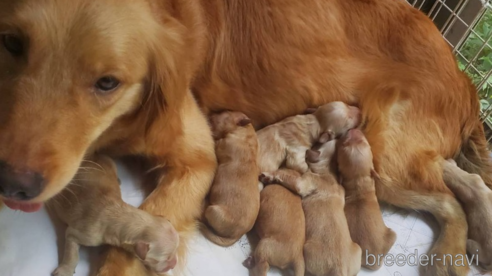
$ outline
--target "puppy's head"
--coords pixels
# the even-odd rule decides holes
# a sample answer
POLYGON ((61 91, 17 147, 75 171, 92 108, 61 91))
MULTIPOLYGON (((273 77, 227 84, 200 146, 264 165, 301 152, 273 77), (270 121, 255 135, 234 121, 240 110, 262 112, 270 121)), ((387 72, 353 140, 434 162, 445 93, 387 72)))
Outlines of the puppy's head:
POLYGON ((373 162, 373 157, 369 143, 363 133, 358 129, 351 129, 340 139, 337 156, 339 169, 343 177, 356 177, 369 176, 378 177, 377 173, 374 171, 373 162))
POLYGON ((211 115, 210 118, 212 133, 215 139, 220 139, 224 137, 229 133, 240 127, 244 127, 251 124, 251 120, 244 114, 240 112, 225 111, 221 113, 211 115))
POLYGON ((156 216, 156 221, 146 232, 144 237, 134 245, 134 251, 138 258, 147 266, 158 274, 164 273, 172 269, 176 266, 178 260, 177 257, 177 250, 179 243, 179 237, 177 232, 168 220, 162 217, 156 216))
MULTIPOLYGON (((332 102, 319 107, 314 113, 320 124, 321 128, 322 136, 321 134, 320 139, 326 138, 327 135, 330 136, 338 137, 343 134, 347 131, 356 127, 360 124, 361 120, 361 114, 360 110, 356 107, 348 105, 342 102, 332 102)), ((322 143, 327 141, 326 139, 319 141, 322 143)))
POLYGON ((150 121, 141 118, 160 117, 165 113, 172 114, 185 93, 186 80, 177 76, 186 75, 186 70, 178 73, 185 62, 176 62, 183 56, 181 40, 182 27, 164 13, 157 19, 147 1, 74 0, 70 1, 27 0, 18 1, 0 0, 0 198, 11 208, 31 211, 39 209, 42 203, 56 194, 70 182, 88 150, 99 146, 99 138, 118 122, 128 122, 150 128, 150 121))

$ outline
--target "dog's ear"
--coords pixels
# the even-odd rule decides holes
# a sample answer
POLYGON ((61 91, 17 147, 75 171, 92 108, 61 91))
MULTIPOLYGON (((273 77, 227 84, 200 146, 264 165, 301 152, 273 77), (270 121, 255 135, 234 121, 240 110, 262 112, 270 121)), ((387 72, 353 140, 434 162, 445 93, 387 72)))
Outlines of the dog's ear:
POLYGON ((332 140, 335 139, 335 133, 331 130, 329 130, 326 132, 321 133, 321 134, 318 139, 318 142, 322 144, 327 143, 327 142, 332 140))
POLYGON ((171 139, 180 133, 181 128, 180 113, 186 98, 189 93, 189 80, 191 77, 187 67, 189 63, 185 53, 186 49, 183 39, 185 32, 184 28, 175 20, 171 18, 167 18, 149 27, 149 34, 143 37, 148 45, 148 57, 149 72, 146 81, 145 92, 140 109, 138 112, 141 124, 145 126, 146 134, 149 138, 149 142, 154 144, 155 148, 162 148, 166 143, 163 139, 171 139), (166 132, 170 134, 168 138, 162 137, 163 127, 166 127, 166 132))
POLYGON ((320 158, 321 152, 316 150, 308 149, 306 152, 306 161, 310 163, 316 163, 320 161, 320 158))
POLYGON ((371 168, 371 177, 376 180, 380 180, 380 176, 379 175, 375 170, 374 168, 371 168))
POLYGON ((146 256, 150 248, 148 243, 145 243, 140 241, 135 244, 134 249, 135 253, 139 259, 144 260, 146 259, 146 256))
POLYGON ((313 108, 309 107, 311 108, 307 108, 304 112, 303 114, 307 115, 308 114, 312 114, 316 112, 318 108, 313 108))

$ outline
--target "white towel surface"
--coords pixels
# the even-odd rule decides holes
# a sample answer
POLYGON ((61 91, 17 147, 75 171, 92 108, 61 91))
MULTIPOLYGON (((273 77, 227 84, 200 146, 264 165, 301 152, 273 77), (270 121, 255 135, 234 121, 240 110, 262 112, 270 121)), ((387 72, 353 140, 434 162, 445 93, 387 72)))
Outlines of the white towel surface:
MULTIPOLYGON (((3 208, 0 212, 0 276, 48 276, 57 267, 59 248, 62 243, 64 228, 51 220, 46 210, 31 214, 22 213, 3 208)), ((215 245, 201 236, 197 236, 190 246, 189 264, 187 268, 186 276, 248 276, 248 270, 242 266, 242 261, 248 257, 251 249, 245 236, 231 248, 223 248, 215 245)), ((427 253, 433 241, 435 224, 432 218, 425 214, 410 212, 389 207, 385 207, 383 213, 386 224, 396 232, 398 236, 397 241, 389 253, 396 257, 400 253, 407 257, 417 249, 418 254, 427 253)), ((132 176, 119 164, 118 169, 122 184, 123 199, 130 204, 137 206, 142 202, 143 194, 139 188, 138 179, 132 176)), ((418 275, 418 267, 410 265, 399 266, 395 264, 390 266, 385 266, 378 271, 374 272, 363 270, 358 275, 407 276, 418 275)), ((100 248, 82 248, 79 263, 76 270, 76 276, 86 276, 91 275, 91 263, 95 262, 101 252, 100 248)), ((283 275, 277 271, 272 269, 268 275, 283 275)), ((473 267, 471 275, 480 275, 473 267)))

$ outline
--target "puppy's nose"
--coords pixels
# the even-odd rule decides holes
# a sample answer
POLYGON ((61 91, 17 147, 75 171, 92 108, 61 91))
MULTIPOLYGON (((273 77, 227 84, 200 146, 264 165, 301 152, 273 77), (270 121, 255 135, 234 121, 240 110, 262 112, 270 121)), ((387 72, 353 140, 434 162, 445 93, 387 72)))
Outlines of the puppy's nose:
POLYGON ((5 162, 0 160, 0 194, 6 198, 20 201, 24 201, 32 199, 38 196, 42 191, 44 187, 44 179, 41 174, 32 171, 26 170, 17 170, 5 162))

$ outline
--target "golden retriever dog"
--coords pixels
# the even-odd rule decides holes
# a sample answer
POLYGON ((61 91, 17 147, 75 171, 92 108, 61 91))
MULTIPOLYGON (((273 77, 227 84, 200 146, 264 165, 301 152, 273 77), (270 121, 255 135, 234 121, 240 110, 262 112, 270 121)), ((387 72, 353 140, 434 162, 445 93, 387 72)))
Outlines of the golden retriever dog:
POLYGON ((306 154, 309 168, 308 172, 302 175, 298 172, 290 169, 281 169, 271 173, 263 172, 260 177, 266 183, 278 183, 301 196, 306 223, 306 241, 303 249, 306 271, 315 276, 356 276, 361 266, 361 247, 352 241, 344 210, 345 202, 345 193, 343 188, 337 181, 331 169, 332 158, 335 154, 337 140, 331 140, 320 147, 317 153, 310 149, 306 154))
POLYGON ((386 226, 383 220, 379 204, 376 195, 374 178, 377 178, 377 174, 374 170, 372 160, 373 158, 370 146, 362 132, 357 129, 352 129, 345 134, 339 141, 337 148, 337 161, 341 179, 341 183, 345 191, 345 212, 352 240, 358 244, 362 250, 362 266, 372 270, 378 270, 382 265, 384 256, 388 253, 396 240, 396 236, 395 232, 386 226), (376 260, 369 260, 366 254, 372 254, 376 260))
MULTIPOLYGON (((216 168, 213 140, 204 114, 226 110, 238 111, 248 115, 257 129, 303 112, 307 108, 337 101, 358 106, 362 113, 362 128, 373 150, 375 169, 381 177, 376 183, 377 199, 400 207, 430 212, 440 224, 440 233, 429 254, 465 254, 467 229, 465 212, 442 179, 442 159, 453 158, 466 172, 479 174, 487 186, 492 186, 492 168, 479 115, 478 96, 468 77, 458 69, 452 51, 430 19, 403 1, 387 0, 272 0, 268 1, 250 0, 70 0, 0 0, 0 193, 5 204, 11 208, 36 212, 44 202, 58 193, 70 182, 84 158, 96 150, 109 155, 136 155, 146 157, 161 176, 156 179, 156 188, 140 207, 147 212, 168 217, 180 234, 179 258, 182 265, 188 238, 195 233, 216 168)), ((147 271, 135 257, 114 247, 109 251, 100 275, 146 275, 147 271)), ((468 267, 452 266, 441 261, 421 268, 428 275, 467 275, 468 267)))
POLYGON ((302 173, 306 172, 308 169, 305 159, 305 154, 307 150, 311 148, 314 142, 324 143, 341 135, 350 129, 357 127, 360 122, 360 111, 357 107, 349 106, 342 102, 332 102, 319 107, 311 114, 299 115, 288 118, 282 121, 259 130, 257 134, 259 142, 259 147, 258 160, 260 171, 267 172, 272 172, 278 169, 285 162, 286 167, 302 173))
POLYGON ((65 242, 63 258, 58 268, 53 272, 52 276, 73 276, 78 260, 78 253, 80 245, 89 246, 98 246, 104 244, 109 244, 122 247, 133 253, 155 272, 162 274, 175 267, 177 261, 176 252, 179 242, 178 234, 168 220, 162 217, 152 215, 125 203, 122 199, 115 165, 111 159, 105 156, 100 155, 94 157, 77 173, 76 178, 67 188, 46 203, 48 208, 56 214, 62 221, 68 225, 65 236, 65 242))
POLYGON ((218 169, 209 196, 210 205, 205 209, 204 216, 206 224, 211 228, 203 227, 202 232, 210 241, 222 246, 229 246, 233 244, 241 237, 253 228, 260 208, 260 195, 257 184, 259 171, 257 166, 258 140, 254 129, 250 123, 250 119, 240 112, 225 112, 213 115, 210 118, 213 136, 216 140, 215 150, 218 162, 218 169))
POLYGON ((266 276, 270 266, 274 266, 284 270, 288 268, 294 269, 294 276, 303 276, 305 272, 305 267, 303 253, 303 248, 305 241, 305 219, 302 207, 301 198, 285 188, 279 185, 270 185, 261 190, 261 198, 260 211, 254 229, 260 240, 253 253, 244 263, 247 268, 251 269, 251 276, 266 276))
POLYGON ((492 227, 492 190, 486 186, 484 182, 480 176, 476 174, 471 174, 459 168, 454 160, 449 160, 444 162, 443 166, 444 170, 444 180, 448 186, 455 194, 462 204, 468 215, 467 219, 469 228, 468 229, 467 251, 473 257, 477 258, 481 268, 487 271, 492 271, 492 233, 490 230, 492 227))

